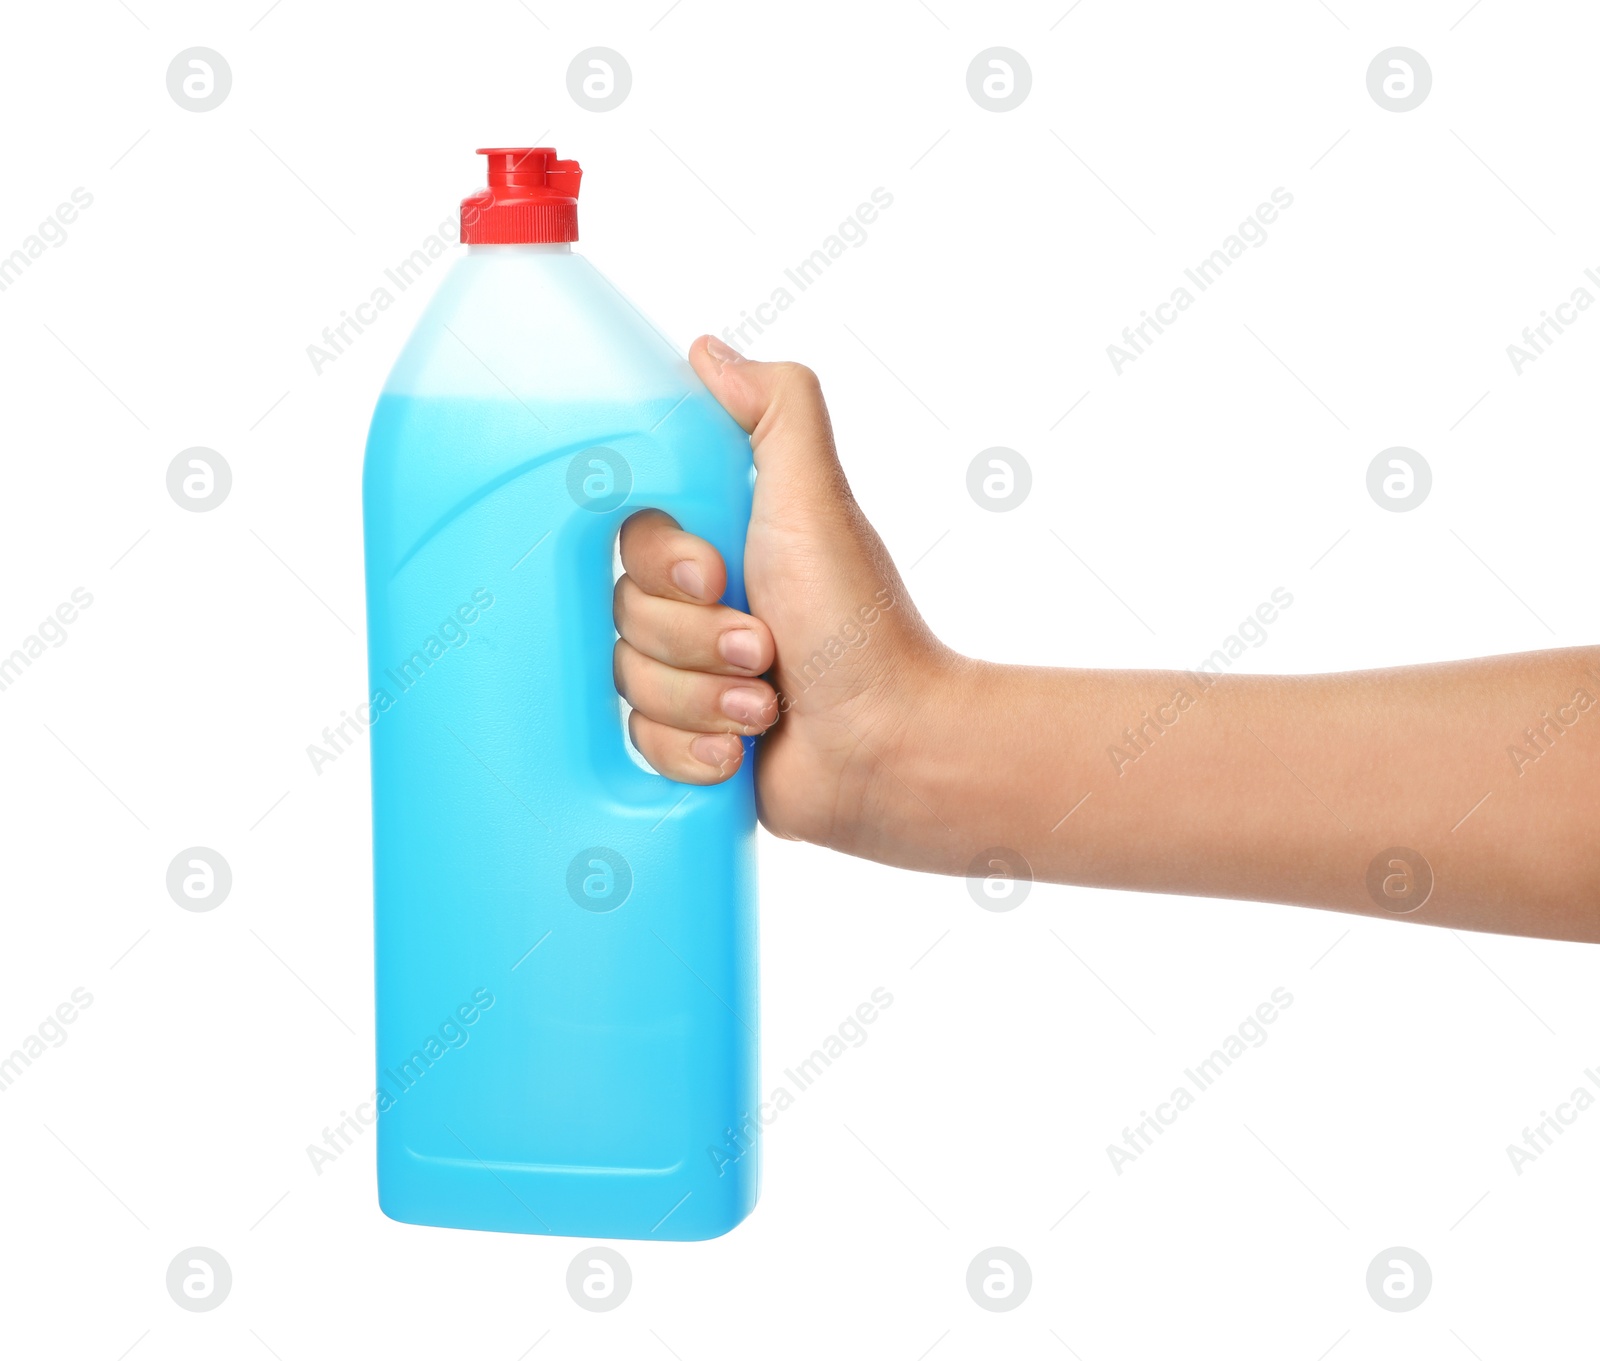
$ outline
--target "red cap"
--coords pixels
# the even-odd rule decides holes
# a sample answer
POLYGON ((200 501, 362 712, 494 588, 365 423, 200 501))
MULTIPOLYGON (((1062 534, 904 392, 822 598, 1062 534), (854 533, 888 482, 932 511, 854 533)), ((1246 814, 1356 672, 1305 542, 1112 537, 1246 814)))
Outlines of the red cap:
POLYGON ((461 201, 461 239, 465 244, 548 243, 577 241, 577 199, 582 171, 576 161, 558 161, 554 148, 483 148, 477 152, 488 157, 488 187, 461 201))

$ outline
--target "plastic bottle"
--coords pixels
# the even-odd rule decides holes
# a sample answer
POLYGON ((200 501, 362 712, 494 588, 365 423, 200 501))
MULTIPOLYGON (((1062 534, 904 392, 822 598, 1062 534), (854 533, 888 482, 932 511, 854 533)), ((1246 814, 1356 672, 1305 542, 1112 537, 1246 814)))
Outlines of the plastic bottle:
POLYGON ((548 148, 488 149, 489 186, 462 203, 463 257, 446 276, 389 377, 371 425, 364 474, 374 841, 379 1201, 387 1216, 415 1224, 595 1237, 698 1240, 728 1231, 754 1207, 758 1178, 756 892, 751 760, 725 785, 692 788, 653 774, 629 747, 612 673, 615 546, 621 522, 641 507, 659 507, 718 547, 729 568, 728 603, 744 609, 742 563, 753 477, 749 442, 664 338, 573 249, 580 168, 548 148))

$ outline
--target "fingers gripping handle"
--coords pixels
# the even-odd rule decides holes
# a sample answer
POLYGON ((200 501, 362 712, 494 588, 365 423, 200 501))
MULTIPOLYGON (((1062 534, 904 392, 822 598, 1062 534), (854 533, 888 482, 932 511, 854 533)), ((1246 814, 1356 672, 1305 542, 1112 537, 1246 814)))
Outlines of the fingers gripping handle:
MULTIPOLYGON (((589 777, 592 794, 614 806, 662 817, 692 788, 642 768, 630 755, 614 680, 613 660, 617 636, 612 615, 618 535, 629 516, 645 508, 663 510, 687 529, 709 540, 722 556, 729 572, 725 603, 744 610, 743 553, 749 501, 739 486, 711 495, 698 477, 685 486, 677 479, 645 476, 670 461, 640 440, 584 450, 572 460, 566 480, 576 506, 557 533, 558 579, 574 587, 563 591, 559 645, 565 655, 554 659, 563 678, 563 713, 567 715, 566 748, 573 771, 589 777)), ((749 797, 750 761, 727 783, 749 797)), ((716 797, 720 786, 701 789, 702 796, 716 797)))

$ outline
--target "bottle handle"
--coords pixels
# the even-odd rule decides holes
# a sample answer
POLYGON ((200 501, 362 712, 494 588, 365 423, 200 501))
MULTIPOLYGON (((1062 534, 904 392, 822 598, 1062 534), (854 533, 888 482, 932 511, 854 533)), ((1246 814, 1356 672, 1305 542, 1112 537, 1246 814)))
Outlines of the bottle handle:
MULTIPOLYGON (((567 485, 577 505, 555 537, 559 580, 579 583, 579 589, 563 593, 563 624, 557 644, 580 659, 577 666, 560 657, 566 689, 562 711, 572 716, 568 748, 575 767, 592 774, 599 794, 635 811, 664 815, 681 802, 686 791, 701 787, 682 784, 643 767, 629 752, 625 714, 614 685, 613 655, 617 638, 613 617, 617 542, 623 522, 641 509, 660 509, 712 542, 727 563, 729 586, 724 601, 743 610, 743 524, 737 526, 738 543, 723 542, 714 528, 694 523, 703 505, 674 490, 643 492, 633 486, 632 467, 660 466, 665 460, 646 454, 647 437, 636 436, 586 448, 568 462, 567 485)), ((730 783, 749 779, 750 763, 748 759, 730 783)))

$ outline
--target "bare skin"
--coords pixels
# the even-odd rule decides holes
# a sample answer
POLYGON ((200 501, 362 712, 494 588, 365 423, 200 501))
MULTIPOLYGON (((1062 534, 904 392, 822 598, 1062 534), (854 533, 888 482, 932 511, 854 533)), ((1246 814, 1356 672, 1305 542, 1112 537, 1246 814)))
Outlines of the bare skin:
POLYGON ((1032 668, 979 662, 944 647, 919 616, 885 547, 851 496, 816 377, 800 365, 750 362, 708 336, 690 349, 694 370, 751 437, 758 472, 744 568, 751 615, 720 605, 727 574, 717 551, 657 510, 636 513, 622 529, 615 672, 638 750, 661 774, 691 784, 729 779, 743 759, 738 735, 761 735, 755 773, 761 821, 775 834, 908 868, 962 875, 999 873, 1072 884, 1286 903, 1503 933, 1600 942, 1600 648, 1565 649, 1368 672, 1286 677, 1032 668))

